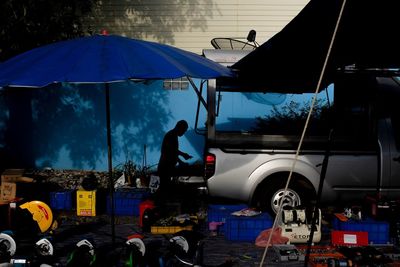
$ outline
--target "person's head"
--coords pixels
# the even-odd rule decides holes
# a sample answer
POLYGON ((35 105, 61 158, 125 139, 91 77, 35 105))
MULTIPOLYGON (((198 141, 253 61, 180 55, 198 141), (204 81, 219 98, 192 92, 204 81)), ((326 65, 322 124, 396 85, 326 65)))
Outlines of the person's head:
POLYGON ((182 136, 187 130, 188 128, 188 124, 185 120, 181 120, 179 121, 178 121, 175 127, 175 129, 177 132, 178 136, 182 136))

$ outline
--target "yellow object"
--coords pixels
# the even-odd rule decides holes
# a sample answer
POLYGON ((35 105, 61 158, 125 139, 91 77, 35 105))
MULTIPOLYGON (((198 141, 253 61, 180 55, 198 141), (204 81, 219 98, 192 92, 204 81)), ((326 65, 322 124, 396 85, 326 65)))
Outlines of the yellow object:
POLYGON ((90 191, 78 190, 77 193, 77 215, 80 216, 96 216, 96 190, 90 191))
POLYGON ((36 221, 42 233, 47 231, 49 229, 53 222, 53 217, 52 212, 49 206, 43 202, 39 201, 29 201, 31 202, 27 202, 20 206, 21 209, 27 209, 32 215, 34 221, 36 221))
POLYGON ((189 231, 193 229, 193 226, 191 225, 187 225, 189 226, 151 226, 151 233, 154 234, 174 234, 180 231, 185 230, 189 230, 189 231))

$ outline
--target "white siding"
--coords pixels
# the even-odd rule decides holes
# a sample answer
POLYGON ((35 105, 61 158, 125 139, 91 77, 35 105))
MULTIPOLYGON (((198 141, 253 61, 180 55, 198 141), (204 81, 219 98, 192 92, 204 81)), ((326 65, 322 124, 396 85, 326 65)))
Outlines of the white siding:
POLYGON ((105 29, 111 34, 118 34, 130 37, 165 43, 200 54, 203 48, 212 48, 210 41, 216 37, 228 37, 245 38, 251 29, 257 30, 257 42, 261 44, 279 31, 307 4, 309 0, 102 0, 96 10, 86 23, 96 34, 105 29))

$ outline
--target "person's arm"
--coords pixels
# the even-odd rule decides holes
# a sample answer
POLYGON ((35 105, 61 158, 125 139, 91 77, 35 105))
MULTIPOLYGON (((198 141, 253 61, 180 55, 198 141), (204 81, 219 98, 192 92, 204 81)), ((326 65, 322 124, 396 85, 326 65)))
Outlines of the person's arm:
MULTIPOLYGON (((192 157, 192 156, 186 153, 179 150, 178 151, 178 155, 182 156, 185 160, 191 159, 192 157)), ((178 157, 178 160, 180 160, 180 163, 181 161, 178 157)))

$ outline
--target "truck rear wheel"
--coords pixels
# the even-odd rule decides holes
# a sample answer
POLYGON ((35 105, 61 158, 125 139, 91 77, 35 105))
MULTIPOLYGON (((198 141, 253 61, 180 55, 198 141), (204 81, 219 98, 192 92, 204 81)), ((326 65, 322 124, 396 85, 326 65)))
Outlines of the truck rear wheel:
POLYGON ((272 214, 276 214, 278 210, 281 201, 283 200, 282 207, 289 206, 293 207, 301 205, 306 206, 310 206, 314 202, 316 198, 316 194, 314 189, 310 183, 303 178, 299 178, 298 176, 293 176, 288 188, 287 189, 286 196, 284 190, 286 185, 287 175, 282 174, 277 177, 273 177, 268 179, 259 186, 256 192, 255 201, 256 206, 262 210, 269 212, 272 214))

